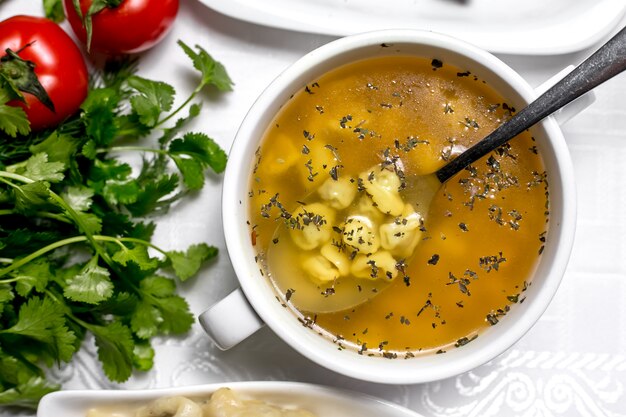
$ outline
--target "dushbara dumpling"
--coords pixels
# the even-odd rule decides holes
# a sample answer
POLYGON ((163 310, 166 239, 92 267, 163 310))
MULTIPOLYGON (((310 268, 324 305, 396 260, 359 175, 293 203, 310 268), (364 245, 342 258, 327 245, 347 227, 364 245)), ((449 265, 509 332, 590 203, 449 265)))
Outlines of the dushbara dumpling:
POLYGON ((318 188, 319 195, 332 207, 339 210, 344 209, 350 205, 354 199, 357 193, 357 188, 354 180, 344 177, 337 178, 337 181, 330 177, 318 188))
POLYGON ((399 190, 401 185, 401 181, 397 174, 392 170, 387 169, 383 169, 379 166, 374 166, 370 170, 360 173, 359 178, 368 195, 370 195, 376 206, 381 212, 395 216, 399 216, 402 212, 404 207, 404 203, 400 195, 399 190))
POLYGON ((300 248, 306 250, 312 250, 322 245, 330 240, 332 233, 332 228, 335 223, 336 214, 334 209, 323 203, 313 203, 301 206, 294 212, 292 216, 295 220, 296 225, 290 229, 290 235, 295 244, 300 248))
POLYGON ((344 251, 332 243, 328 243, 321 247, 320 254, 329 261, 336 267, 339 272, 340 276, 345 276, 349 274, 351 261, 344 251))
POLYGON ((370 255, 358 254, 352 263, 351 270, 352 275, 358 278, 370 279, 374 280, 379 279, 383 279, 392 280, 397 276, 398 272, 396 265, 396 261, 388 251, 379 251, 370 255))
POLYGON ((403 213, 391 222, 382 225, 379 230, 381 246, 392 253, 392 254, 401 258, 406 258, 411 256, 422 234, 420 227, 422 222, 419 214, 415 212, 410 204, 406 204, 403 213))
POLYGON ((303 257, 302 267, 307 274, 316 281, 325 282, 333 281, 338 278, 340 275, 339 269, 329 260, 320 254, 315 253, 313 254, 304 254, 303 257))
POLYGON ((376 252, 380 246, 380 240, 377 229, 370 219, 367 216, 353 215, 348 217, 341 227, 342 231, 342 239, 345 244, 361 253, 367 254, 376 252))

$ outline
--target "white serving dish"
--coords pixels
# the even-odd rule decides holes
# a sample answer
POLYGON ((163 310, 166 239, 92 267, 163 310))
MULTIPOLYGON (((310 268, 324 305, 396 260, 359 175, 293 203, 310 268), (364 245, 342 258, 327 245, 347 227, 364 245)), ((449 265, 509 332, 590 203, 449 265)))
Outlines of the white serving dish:
POLYGON ((176 395, 197 397, 209 395, 221 387, 229 387, 244 398, 252 398, 282 406, 293 406, 305 409, 314 413, 319 417, 420 417, 422 416, 403 407, 360 393, 305 383, 287 382, 261 381, 257 382, 238 382, 149 390, 71 390, 52 393, 47 395, 41 400, 37 412, 37 417, 85 417, 88 410, 96 406, 103 407, 134 405, 139 406, 158 398, 176 395))
POLYGON ((569 53, 587 48, 601 40, 616 26, 626 11, 626 0, 553 0, 548 2, 541 0, 516 1, 512 0, 398 0, 382 4, 375 0, 201 0, 204 4, 221 13, 235 18, 267 26, 304 32, 341 36, 382 29, 424 29, 447 34, 465 40, 491 52, 530 55, 545 55, 569 53))

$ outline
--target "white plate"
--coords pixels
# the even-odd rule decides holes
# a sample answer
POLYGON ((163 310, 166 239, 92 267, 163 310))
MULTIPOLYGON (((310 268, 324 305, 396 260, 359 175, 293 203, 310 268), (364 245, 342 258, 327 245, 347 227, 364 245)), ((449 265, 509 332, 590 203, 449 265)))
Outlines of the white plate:
POLYGON ((252 398, 283 406, 294 406, 308 410, 320 417, 423 417, 418 414, 405 408, 364 394, 311 384, 288 382, 233 382, 224 384, 215 384, 152 390, 82 390, 57 392, 46 395, 40 402, 36 417, 85 417, 88 409, 98 406, 122 406, 126 404, 144 404, 157 398, 175 395, 200 396, 207 396, 221 387, 229 387, 244 398, 252 398))
POLYGON ((600 40, 614 28, 626 11, 626 1, 622 0, 428 0, 395 0, 391 2, 382 2, 374 0, 199 0, 220 13, 239 19, 268 26, 298 31, 341 36, 379 29, 408 28, 431 30, 460 38, 492 52, 502 53, 544 55, 569 53, 587 48, 600 40))

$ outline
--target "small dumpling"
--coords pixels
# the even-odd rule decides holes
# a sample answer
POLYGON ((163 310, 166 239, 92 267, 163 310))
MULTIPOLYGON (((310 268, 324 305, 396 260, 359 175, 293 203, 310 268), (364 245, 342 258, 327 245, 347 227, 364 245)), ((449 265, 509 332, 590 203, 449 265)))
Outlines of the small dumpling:
POLYGON ((335 223, 336 214, 334 209, 322 203, 314 203, 301 206, 293 213, 292 218, 295 220, 290 229, 290 235, 295 244, 300 248, 306 250, 312 250, 322 245, 330 240, 332 233, 332 228, 335 223))
POLYGON ((139 409, 136 413, 136 417, 170 416, 179 417, 203 417, 203 411, 200 405, 188 398, 180 396, 173 397, 158 398, 147 405, 139 409))
POLYGON ((386 251, 379 251, 370 255, 364 255, 360 254, 355 257, 351 267, 351 274, 358 278, 373 279, 371 280, 382 279, 392 280, 397 276, 398 272, 396 265, 396 261, 390 253, 386 251))
POLYGON ((341 249, 335 245, 331 243, 327 243, 322 247, 320 252, 322 256, 332 263, 336 267, 339 272, 340 276, 347 276, 350 272, 350 268, 351 262, 345 251, 341 249))
POLYGON ((322 199, 326 200, 331 207, 340 210, 349 206, 355 198, 357 191, 357 187, 354 180, 345 177, 341 177, 336 180, 329 178, 318 188, 318 192, 322 199))
POLYGON ((270 176, 283 175, 292 167, 297 165, 300 161, 300 153, 294 144, 294 140, 288 136, 283 134, 281 134, 276 137, 276 146, 266 147, 260 157, 261 162, 259 167, 262 171, 257 173, 264 178, 270 176))
POLYGON ((402 212, 404 207, 404 203, 400 195, 399 191, 401 184, 401 180, 394 171, 386 169, 381 169, 380 166, 375 166, 369 170, 360 174, 359 177, 363 186, 374 202, 376 206, 381 212, 395 216, 399 216, 402 212))
POLYGON ((341 164, 332 151, 325 147, 321 141, 314 139, 305 143, 303 149, 298 150, 299 158, 298 169, 297 174, 301 182, 306 188, 313 184, 317 186, 329 178, 330 169, 341 164), (304 148, 307 150, 303 152, 304 148))
POLYGON ((411 256, 421 237, 422 233, 420 229, 422 222, 421 216, 415 212, 410 204, 406 204, 403 213, 392 222, 382 225, 379 230, 381 247, 389 251, 395 256, 402 258, 406 258, 411 256))
POLYGON ((342 227, 342 238, 344 243, 350 247, 356 249, 359 253, 367 254, 376 252, 380 246, 380 240, 377 229, 370 219, 366 216, 354 215, 348 217, 342 227))
POLYGON ((383 221, 386 216, 378 209, 376 207, 373 201, 367 194, 363 194, 357 201, 354 206, 354 208, 350 210, 351 214, 364 216, 370 219, 373 225, 379 225, 383 221))
POLYGON ((341 276, 339 269, 329 260, 320 254, 314 253, 316 254, 309 254, 303 255, 302 267, 309 277, 318 282, 326 282, 333 281, 341 276))

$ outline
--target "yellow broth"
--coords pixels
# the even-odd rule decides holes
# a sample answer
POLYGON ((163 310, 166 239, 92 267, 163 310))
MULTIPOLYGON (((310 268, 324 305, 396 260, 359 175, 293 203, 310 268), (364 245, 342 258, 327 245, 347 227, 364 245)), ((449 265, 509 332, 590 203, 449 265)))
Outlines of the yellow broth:
POLYGON ((365 354, 379 354, 390 357, 429 352, 442 352, 469 343, 482 330, 500 321, 514 303, 522 303, 544 243, 548 219, 548 188, 543 163, 531 136, 527 131, 439 187, 430 203, 410 188, 418 175, 430 174, 496 128, 516 110, 495 91, 471 72, 435 60, 404 56, 390 56, 355 62, 330 72, 307 85, 286 103, 264 134, 251 178, 249 196, 251 239, 258 253, 258 264, 287 307, 291 307, 303 323, 335 341, 341 348, 348 347, 365 354), (368 278, 349 276, 323 282, 312 278, 302 260, 317 254, 320 248, 304 249, 294 244, 293 220, 302 204, 320 201, 318 189, 326 182, 348 178, 358 186, 357 195, 347 208, 338 209, 332 224, 335 243, 340 240, 345 218, 358 204, 358 199, 369 194, 358 181, 359 176, 376 166, 391 168, 402 180, 400 195, 421 217, 419 242, 410 255, 398 260, 393 280, 390 274, 368 278), (342 286, 367 292, 369 300, 339 311, 308 311, 297 302, 307 292, 329 304, 342 286))

